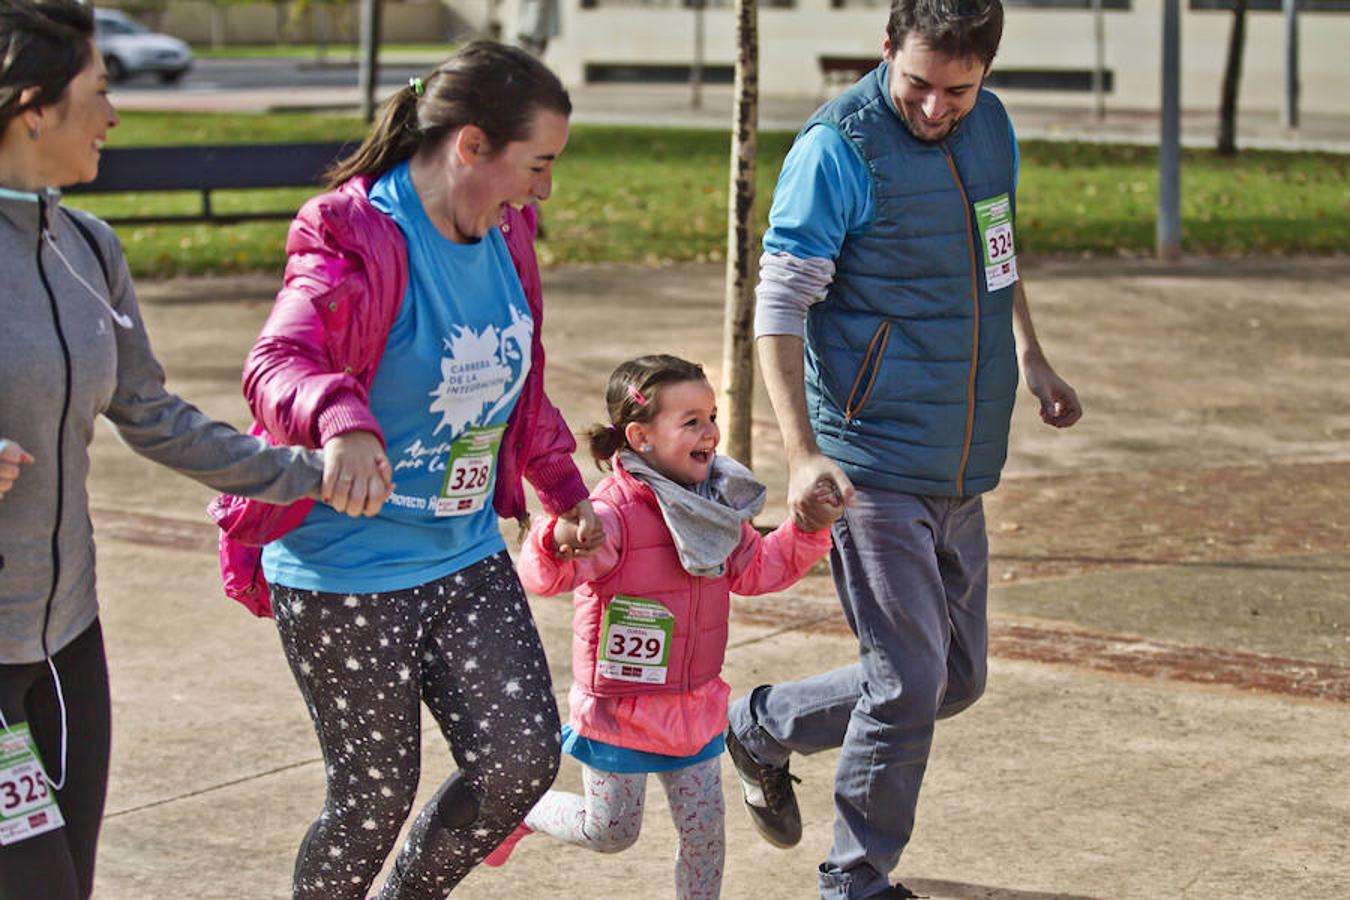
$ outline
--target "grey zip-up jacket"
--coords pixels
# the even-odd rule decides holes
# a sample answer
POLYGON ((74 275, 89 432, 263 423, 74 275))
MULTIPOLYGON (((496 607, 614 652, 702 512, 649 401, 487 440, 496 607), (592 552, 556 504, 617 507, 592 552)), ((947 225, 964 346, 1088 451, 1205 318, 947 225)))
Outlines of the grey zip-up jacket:
POLYGON ((91 625, 97 616, 94 545, 86 484, 95 419, 103 414, 134 451, 220 491, 282 503, 291 502, 319 488, 323 462, 317 451, 268 447, 265 442, 212 419, 164 387, 164 372, 151 351, 121 247, 110 227, 87 213, 61 209, 56 192, 25 196, 6 191, 0 198, 0 438, 14 440, 34 457, 0 503, 0 664, 37 662, 61 649, 91 625), (74 222, 77 215, 102 251, 108 273, 74 222), (121 327, 99 297, 132 323, 130 328, 121 327), (57 249, 43 240, 44 227, 57 249))

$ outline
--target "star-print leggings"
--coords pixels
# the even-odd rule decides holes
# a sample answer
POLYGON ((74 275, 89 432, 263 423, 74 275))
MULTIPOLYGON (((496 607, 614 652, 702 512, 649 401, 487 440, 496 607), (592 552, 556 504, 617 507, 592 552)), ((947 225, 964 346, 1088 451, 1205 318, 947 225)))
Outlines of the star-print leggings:
MULTIPOLYGON (((638 837, 643 816, 647 774, 599 771, 582 765, 584 797, 561 791, 548 791, 525 819, 525 826, 563 841, 604 853, 616 853, 631 847, 638 837)), ((724 805, 718 757, 683 768, 656 774, 666 793, 679 838, 675 864, 675 896, 680 900, 715 900, 720 894, 725 858, 724 805)))
POLYGON ((543 648, 509 556, 502 552, 440 580, 413 589, 379 594, 334 594, 272 586, 271 598, 284 650, 315 725, 327 769, 325 806, 300 845, 293 882, 295 900, 338 900, 363 898, 387 857, 414 802, 420 767, 419 700, 426 703, 449 743, 458 768, 418 816, 379 897, 383 900, 441 899, 518 824, 555 778, 560 754, 559 719, 543 648))

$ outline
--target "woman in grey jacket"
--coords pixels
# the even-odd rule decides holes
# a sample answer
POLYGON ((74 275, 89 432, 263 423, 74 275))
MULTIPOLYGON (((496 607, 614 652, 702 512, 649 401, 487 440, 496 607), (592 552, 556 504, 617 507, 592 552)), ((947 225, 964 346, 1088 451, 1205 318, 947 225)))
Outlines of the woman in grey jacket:
POLYGON ((92 12, 72 0, 0 0, 0 285, 0 572, 0 898, 84 898, 91 894, 97 835, 106 791, 110 718, 107 674, 95 595, 94 556, 86 483, 95 419, 102 414, 136 452, 217 489, 283 503, 319 491, 323 466, 317 453, 274 447, 209 418, 164 387, 164 374, 150 348, 120 245, 108 226, 89 215, 60 207, 57 187, 94 179, 106 133, 119 121, 107 97, 107 73, 93 42, 92 12))

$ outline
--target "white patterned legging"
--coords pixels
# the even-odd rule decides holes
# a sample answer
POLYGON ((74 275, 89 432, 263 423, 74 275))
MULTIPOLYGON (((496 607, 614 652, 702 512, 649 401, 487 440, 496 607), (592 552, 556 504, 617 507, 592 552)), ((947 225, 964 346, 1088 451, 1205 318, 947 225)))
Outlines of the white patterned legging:
POLYGON ((300 845, 293 883, 293 900, 362 900, 393 846, 413 803, 420 776, 420 703, 426 703, 448 741, 459 768, 417 816, 379 900, 440 900, 494 847, 507 837, 555 777, 560 752, 559 723, 544 651, 511 560, 504 551, 427 585, 379 594, 335 594, 271 586, 271 597, 283 648, 312 717, 324 756, 328 785, 323 809, 300 845))
MULTIPOLYGON (((605 853, 615 853, 631 847, 638 837, 642 821, 647 773, 617 773, 598 770, 582 765, 584 796, 550 789, 527 815, 524 824, 533 831, 549 834, 562 841, 605 853)), ((714 900, 719 897, 725 860, 724 809, 719 758, 715 757, 684 768, 656 774, 665 790, 678 834, 678 845, 675 863, 675 887, 677 900, 714 900)))

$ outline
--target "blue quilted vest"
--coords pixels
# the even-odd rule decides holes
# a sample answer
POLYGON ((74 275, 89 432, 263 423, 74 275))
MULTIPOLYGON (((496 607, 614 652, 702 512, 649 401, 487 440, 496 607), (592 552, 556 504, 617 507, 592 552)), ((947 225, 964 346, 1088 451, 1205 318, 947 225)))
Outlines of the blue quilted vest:
POLYGON ((945 141, 930 144, 913 137, 896 113, 887 90, 888 66, 883 64, 837 98, 822 106, 805 128, 820 124, 841 132, 865 162, 871 175, 874 218, 862 235, 848 235, 837 260, 836 276, 825 300, 812 306, 807 318, 806 381, 808 408, 821 450, 857 484, 922 495, 971 496, 994 488, 1006 459, 1008 431, 1018 378, 1012 323, 1013 287, 988 291, 974 203, 1004 194, 1014 200, 1015 158, 1007 114, 994 94, 982 90, 974 108, 945 141))

